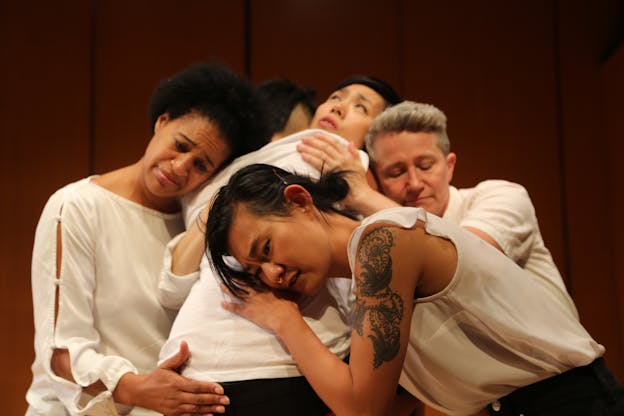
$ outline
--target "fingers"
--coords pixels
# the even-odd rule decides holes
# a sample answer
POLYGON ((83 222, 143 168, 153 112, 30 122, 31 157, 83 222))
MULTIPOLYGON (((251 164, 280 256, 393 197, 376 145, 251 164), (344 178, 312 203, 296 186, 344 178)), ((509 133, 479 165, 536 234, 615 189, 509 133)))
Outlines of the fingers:
POLYGON ((187 404, 179 406, 180 415, 186 415, 190 416, 205 415, 221 414, 225 412, 225 407, 221 405, 214 405, 206 406, 187 404))
POLYGON ((225 412, 225 406, 229 405, 230 401, 227 396, 210 394, 200 394, 184 393, 181 397, 181 401, 183 404, 178 405, 177 409, 184 414, 195 415, 200 415, 213 413, 217 414, 225 412))
POLYGON ((359 155, 358 150, 353 142, 349 142, 347 148, 348 146, 348 150, 352 157, 358 160, 359 160, 359 155))
POLYGON ((225 406, 209 406, 205 407, 192 405, 183 405, 174 413, 171 415, 186 416, 212 416, 221 414, 225 413, 225 406))
POLYGON ((230 404, 229 397, 222 394, 202 393, 198 394, 190 392, 182 392, 180 396, 180 402, 190 405, 207 407, 211 406, 228 405, 230 404))
POLYGON ((350 169, 354 163, 359 163, 359 156, 356 149, 354 154, 345 146, 331 138, 323 136, 312 136, 301 139, 303 140, 297 146, 297 150, 301 153, 302 159, 314 167, 319 170, 328 170, 337 168, 350 169))
POLYGON ((225 412, 225 406, 229 405, 230 401, 229 397, 225 396, 223 387, 219 383, 212 382, 192 380, 184 378, 183 383, 178 386, 179 390, 176 394, 175 399, 177 403, 175 407, 177 414, 186 415, 195 415, 220 414, 225 412))
POLYGON ((238 303, 229 302, 225 300, 221 302, 221 306, 226 310, 230 312, 234 313, 238 315, 242 315, 243 313, 244 308, 244 304, 238 303))
POLYGON ((181 341, 180 344, 180 348, 178 353, 182 356, 185 357, 189 358, 190 356, 190 350, 186 341, 181 341))
POLYGON ((186 363, 190 357, 190 351, 186 342, 182 341, 180 345, 180 348, 176 354, 163 362, 159 366, 159 368, 175 371, 182 367, 186 363))
POLYGON ((298 146, 298 150, 300 147, 302 151, 320 158, 327 158, 334 159, 340 156, 344 150, 344 146, 333 139, 322 135, 316 135, 303 138, 298 146))

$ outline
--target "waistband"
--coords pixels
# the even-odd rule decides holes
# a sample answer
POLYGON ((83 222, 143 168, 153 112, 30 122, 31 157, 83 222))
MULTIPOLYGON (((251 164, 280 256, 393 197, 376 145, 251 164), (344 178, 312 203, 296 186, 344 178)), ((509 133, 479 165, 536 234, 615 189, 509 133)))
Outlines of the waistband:
POLYGON ((299 377, 292 377, 268 379, 257 379, 219 383, 224 389, 225 393, 230 399, 230 405, 226 407, 226 415, 247 416, 269 415, 274 416, 325 416, 329 410, 316 394, 304 377, 299 377))
POLYGON ((512 416, 526 414, 547 414, 544 409, 556 409, 560 407, 568 406, 571 401, 579 401, 586 400, 590 402, 596 398, 602 397, 608 402, 615 402, 624 396, 624 391, 615 379, 602 357, 599 357, 590 364, 578 367, 529 385, 517 389, 511 393, 495 401, 488 406, 489 415, 502 416, 512 416))

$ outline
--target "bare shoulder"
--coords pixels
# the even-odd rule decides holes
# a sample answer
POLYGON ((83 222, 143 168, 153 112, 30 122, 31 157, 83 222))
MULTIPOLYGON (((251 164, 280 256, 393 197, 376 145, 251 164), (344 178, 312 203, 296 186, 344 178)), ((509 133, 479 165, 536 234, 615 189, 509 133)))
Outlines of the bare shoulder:
POLYGON ((445 238, 429 234, 425 230, 424 224, 420 221, 410 228, 405 228, 389 222, 380 222, 369 225, 364 231, 359 243, 356 262, 356 272, 355 276, 359 284, 364 284, 363 279, 370 286, 372 281, 379 286, 390 285, 390 279, 394 277, 393 286, 402 291, 410 291, 416 296, 427 296, 437 293, 448 285, 453 278, 457 263, 457 252, 452 242, 445 238))
POLYGON ((387 287, 394 277, 393 285, 398 285, 408 287, 412 286, 409 281, 418 275, 418 271, 422 266, 422 256, 417 255, 425 242, 425 234, 422 226, 419 222, 411 228, 405 228, 389 222, 377 222, 367 226, 363 232, 359 242, 356 260, 356 277, 361 288, 370 287, 371 290, 377 290, 383 287, 387 287))

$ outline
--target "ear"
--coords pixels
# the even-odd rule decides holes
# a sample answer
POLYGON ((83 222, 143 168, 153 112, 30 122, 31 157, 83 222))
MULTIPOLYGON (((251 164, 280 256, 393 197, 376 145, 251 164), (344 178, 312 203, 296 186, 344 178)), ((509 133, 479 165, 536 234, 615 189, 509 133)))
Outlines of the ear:
POLYGON ((456 163, 457 158, 455 153, 451 152, 446 156, 447 169, 448 173, 448 183, 450 183, 452 179, 454 170, 456 163))
POLYGON ((295 184, 291 184, 286 187, 283 192, 284 197, 286 201, 294 205, 294 207, 302 209, 305 212, 309 212, 314 206, 313 200, 310 194, 303 186, 295 184))
POLYGON ((160 115, 159 115, 155 123, 154 128, 154 132, 156 132, 161 128, 169 121, 169 117, 168 113, 164 113, 160 115))

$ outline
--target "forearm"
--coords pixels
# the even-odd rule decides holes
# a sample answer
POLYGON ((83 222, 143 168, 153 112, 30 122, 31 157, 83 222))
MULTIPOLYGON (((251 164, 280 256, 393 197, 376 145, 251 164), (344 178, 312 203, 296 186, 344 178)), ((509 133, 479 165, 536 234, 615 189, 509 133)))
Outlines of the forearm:
POLYGON ((362 185, 352 189, 346 201, 345 201, 348 208, 364 216, 369 216, 383 209, 395 207, 399 207, 400 205, 384 195, 368 186, 362 184, 362 185))
POLYGON ((184 236, 173 249, 172 253, 171 272, 176 275, 186 275, 199 270, 201 260, 205 250, 205 228, 207 213, 203 209, 197 219, 189 228, 186 232, 184 236))
MULTIPOLYGON (((52 356, 51 363, 51 369, 56 375, 67 380, 77 384, 72 374, 68 350, 64 349, 55 349, 52 356)), ((99 380, 88 386, 82 387, 83 391, 93 396, 96 396, 102 392, 107 390, 106 386, 99 380)))
POLYGON ((120 378, 114 391, 113 392, 113 398, 115 402, 131 406, 137 405, 135 399, 139 396, 137 387, 139 387, 143 377, 141 375, 130 373, 126 373, 120 378))
POLYGON ((301 317, 297 317, 284 324, 282 328, 276 329, 277 335, 287 347, 302 373, 323 401, 338 415, 362 414, 353 408, 354 399, 353 392, 353 382, 349 366, 328 350, 301 317))
POLYGON ((503 250, 496 240, 493 238, 487 233, 481 230, 474 227, 469 226, 465 226, 462 228, 464 228, 468 231, 474 234, 486 242, 505 254, 503 250))

